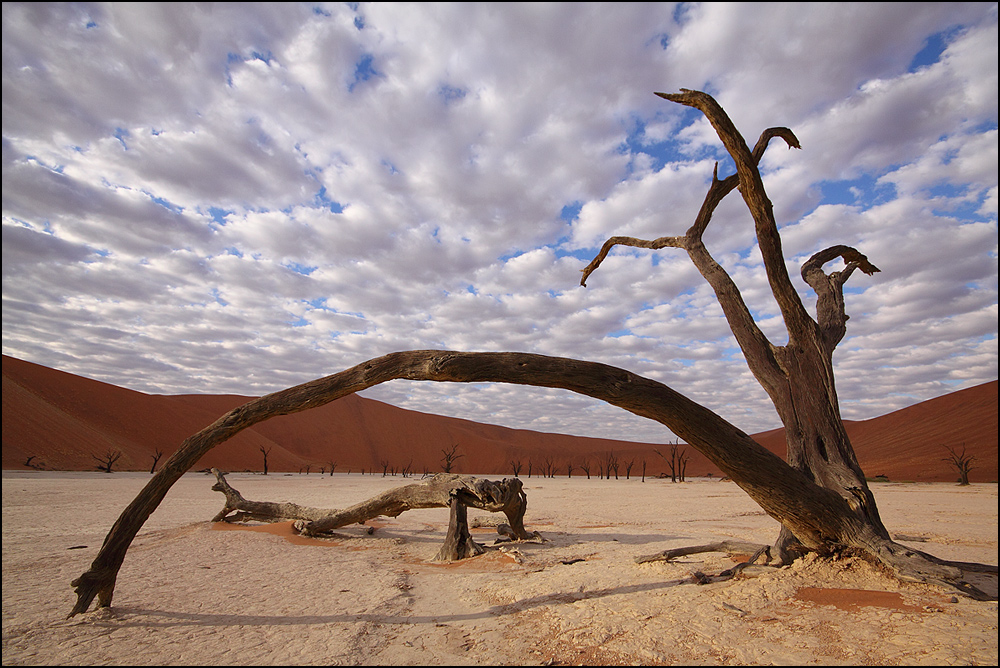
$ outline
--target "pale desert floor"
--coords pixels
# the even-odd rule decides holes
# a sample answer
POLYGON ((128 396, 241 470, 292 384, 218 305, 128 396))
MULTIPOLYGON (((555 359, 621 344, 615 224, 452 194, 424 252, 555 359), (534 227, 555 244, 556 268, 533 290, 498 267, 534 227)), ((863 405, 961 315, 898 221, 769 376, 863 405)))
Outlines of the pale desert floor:
MULTIPOLYGON (((114 520, 150 477, 139 473, 2 472, 3 664, 97 665, 416 664, 752 664, 997 665, 998 603, 959 598, 934 587, 899 583, 858 559, 825 564, 811 559, 762 577, 692 585, 691 572, 717 573, 733 565, 724 554, 695 555, 670 563, 635 564, 633 556, 729 538, 770 543, 778 528, 735 484, 705 479, 675 485, 665 480, 524 479, 528 502, 526 527, 539 531, 549 542, 521 544, 451 566, 432 562, 446 532, 448 509, 417 510, 377 521, 372 536, 361 525, 343 530, 339 541, 291 541, 272 532, 216 529, 208 520, 222 508, 223 495, 211 491, 213 477, 189 472, 175 485, 136 539, 119 574, 113 608, 66 618, 76 598, 69 582, 87 569, 114 520)), ((882 516, 892 532, 927 539, 910 545, 944 558, 997 564, 997 484, 874 484, 882 516)), ((248 498, 340 509, 415 478, 338 475, 231 474, 227 479, 248 498)), ((470 521, 488 524, 491 515, 470 509, 470 521)), ((481 543, 492 544, 494 534, 487 528, 474 533, 481 543)))

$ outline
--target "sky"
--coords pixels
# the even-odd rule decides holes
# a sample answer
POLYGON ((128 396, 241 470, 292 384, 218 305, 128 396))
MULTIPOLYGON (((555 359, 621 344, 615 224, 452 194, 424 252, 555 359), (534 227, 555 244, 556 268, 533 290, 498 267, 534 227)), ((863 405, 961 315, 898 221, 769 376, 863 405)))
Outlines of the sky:
MULTIPOLYGON (((780 229, 788 270, 811 313, 816 300, 798 270, 814 252, 836 244, 855 246, 882 270, 871 277, 857 272, 846 285, 848 330, 834 357, 842 415, 849 420, 868 419, 947 393, 997 379, 997 3, 714 3, 184 4, 3 3, 3 354, 150 394, 266 394, 400 350, 522 351, 609 363, 664 383, 752 433, 781 426, 774 409, 748 369, 713 294, 683 251, 617 248, 582 287, 580 273, 610 235, 650 238, 683 234, 692 223, 718 163, 720 179, 735 171, 701 113, 654 96, 654 91, 705 90, 721 102, 751 147, 765 127, 789 126, 802 142, 801 152, 773 141, 760 166, 780 229)), ((569 391, 514 386, 397 381, 361 393, 403 408, 525 429, 656 443, 674 440, 666 427, 569 391)), ((735 191, 719 209, 705 236, 707 247, 737 282, 766 335, 778 346, 788 339, 768 290, 748 211, 735 191)))

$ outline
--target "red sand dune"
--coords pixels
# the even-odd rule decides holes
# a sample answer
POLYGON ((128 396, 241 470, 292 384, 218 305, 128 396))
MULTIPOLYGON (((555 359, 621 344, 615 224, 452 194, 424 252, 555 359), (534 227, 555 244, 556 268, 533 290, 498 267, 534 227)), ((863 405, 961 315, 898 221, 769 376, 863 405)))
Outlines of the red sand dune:
MULTIPOLYGON (((647 477, 664 472, 668 467, 655 451, 666 452, 666 446, 520 430, 416 412, 352 395, 315 409, 266 421, 246 430, 205 455, 194 468, 217 467, 227 471, 263 470, 262 448, 269 450, 268 466, 271 471, 327 470, 334 461, 338 472, 382 471, 381 461, 399 470, 408 465, 416 473, 442 470, 442 450, 457 446, 457 471, 510 476, 512 460, 522 462, 521 476, 527 476, 529 461, 536 476, 548 461, 565 477, 570 461, 575 465, 574 476, 585 476, 579 465, 588 459, 596 477, 598 460, 610 451, 619 458, 619 476, 625 477, 625 461, 634 461, 631 476, 640 477, 645 460, 647 477)), ((2 468, 27 469, 31 466, 54 470, 94 470, 97 457, 111 450, 122 451, 115 470, 149 470, 156 450, 164 453, 161 464, 191 435, 250 398, 232 395, 148 395, 3 356, 2 468)), ((892 481, 955 481, 955 472, 944 460, 947 445, 976 456, 971 481, 997 481, 997 381, 936 398, 871 420, 846 423, 861 466, 869 476, 885 475, 892 481)), ((688 446, 687 476, 721 475, 716 467, 688 446)), ((781 429, 754 435, 759 442, 780 455, 785 455, 781 429)))

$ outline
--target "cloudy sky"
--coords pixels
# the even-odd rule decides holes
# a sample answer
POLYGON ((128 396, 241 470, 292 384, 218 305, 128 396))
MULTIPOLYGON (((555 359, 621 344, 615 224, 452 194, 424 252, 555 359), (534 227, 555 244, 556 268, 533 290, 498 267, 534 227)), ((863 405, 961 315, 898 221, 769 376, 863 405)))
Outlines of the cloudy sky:
MULTIPOLYGON (((997 3, 734 4, 321 4, 3 4, 3 354, 144 392, 262 394, 335 372, 389 352, 412 349, 525 351, 605 362, 660 380, 751 432, 779 427, 775 411, 748 371, 709 288, 682 251, 617 249, 582 288, 579 274, 609 235, 680 235, 691 225, 718 160, 721 178, 734 171, 712 130, 698 113, 653 96, 653 91, 705 90, 720 100, 750 144, 769 126, 790 126, 802 142, 802 152, 773 143, 761 166, 782 232, 788 266, 807 305, 814 297, 797 275, 801 262, 823 247, 844 243, 861 249, 883 272, 852 277, 847 294, 848 334, 835 355, 843 416, 861 420, 997 378, 997 3)), ((401 407, 529 429, 655 442, 674 438, 664 427, 564 390, 393 381, 363 394, 401 407)), ((747 211, 736 192, 722 205, 705 238, 709 248, 734 277, 774 344, 786 340, 767 287, 747 211)))

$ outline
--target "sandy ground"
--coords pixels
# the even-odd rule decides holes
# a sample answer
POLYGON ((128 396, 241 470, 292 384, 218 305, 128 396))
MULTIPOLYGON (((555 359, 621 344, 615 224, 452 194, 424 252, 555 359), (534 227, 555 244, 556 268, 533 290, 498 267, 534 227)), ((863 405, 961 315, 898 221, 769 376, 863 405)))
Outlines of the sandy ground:
MULTIPOLYGON (((136 538, 119 575, 113 608, 65 618, 76 599, 69 582, 86 570, 113 521, 150 477, 135 473, 4 472, 2 481, 3 665, 438 664, 754 664, 997 665, 998 603, 958 598, 936 587, 899 583, 858 559, 826 564, 810 559, 765 576, 703 585, 692 584, 691 572, 717 573, 733 564, 724 554, 697 555, 669 563, 635 564, 633 557, 669 548, 733 538, 761 542, 773 541, 778 527, 735 484, 706 479, 677 484, 662 480, 523 479, 528 497, 527 528, 540 531, 548 542, 522 544, 449 566, 432 562, 447 529, 447 509, 419 510, 377 520, 372 536, 361 525, 347 529, 334 541, 287 540, 276 525, 267 530, 221 529, 207 521, 222 507, 223 495, 211 491, 213 477, 189 473, 176 484, 136 538)), ((893 532, 926 540, 908 544, 946 559, 997 563, 997 484, 882 484, 873 487, 884 520, 893 532)), ((415 479, 338 474, 331 476, 232 474, 227 479, 248 498, 341 508, 415 479)), ((470 509, 470 521, 487 525, 496 517, 470 509)), ((492 544, 494 533, 488 527, 474 532, 481 543, 492 544)))

